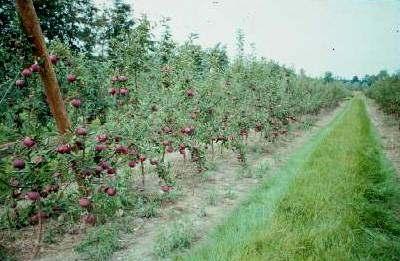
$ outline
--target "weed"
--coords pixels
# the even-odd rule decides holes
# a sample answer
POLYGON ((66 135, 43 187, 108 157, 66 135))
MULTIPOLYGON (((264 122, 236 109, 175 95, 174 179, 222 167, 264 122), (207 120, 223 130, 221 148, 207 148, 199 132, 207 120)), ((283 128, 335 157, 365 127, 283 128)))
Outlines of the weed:
POLYGON ((52 244, 57 242, 60 236, 64 234, 66 230, 65 231, 65 227, 61 226, 57 226, 55 227, 51 227, 45 230, 43 237, 43 242, 48 244, 52 244))
POLYGON ((216 173, 210 170, 208 170, 206 171, 203 173, 202 172, 201 178, 201 182, 203 183, 211 180, 213 175, 216 173))
POLYGON ((236 198, 237 196, 233 189, 230 187, 228 187, 225 193, 225 198, 231 199, 232 200, 236 198))
POLYGON ((75 247, 75 251, 81 255, 83 259, 94 260, 108 260, 114 252, 120 249, 119 238, 119 231, 114 226, 103 225, 98 227, 94 228, 88 232, 85 238, 75 247))
POLYGON ((257 165, 256 169, 254 170, 254 174, 257 178, 261 178, 265 177, 265 176, 270 168, 268 161, 262 161, 261 163, 257 165))
POLYGON ((205 165, 206 169, 209 171, 216 171, 218 167, 218 166, 215 162, 211 161, 208 162, 208 160, 205 165))
POLYGON ((254 175, 252 168, 248 166, 245 166, 241 168, 237 171, 237 178, 249 178, 253 177, 253 173, 254 175))
POLYGON ((257 143, 257 144, 252 145, 248 146, 250 147, 248 148, 250 152, 254 154, 259 155, 265 152, 264 147, 261 145, 257 143))
POLYGON ((205 207, 203 207, 205 206, 201 207, 197 215, 198 217, 203 218, 201 217, 206 217, 207 216, 207 212, 205 207))
POLYGON ((155 202, 149 202, 142 205, 138 208, 138 215, 143 218, 149 218, 156 217, 158 214, 159 203, 155 202))
POLYGON ((177 250, 181 250, 186 249, 190 247, 195 237, 195 234, 191 223, 183 221, 178 221, 167 227, 162 230, 158 236, 154 250, 156 255, 163 258, 167 257, 177 250))
POLYGON ((302 123, 302 126, 303 130, 307 130, 311 129, 314 125, 315 121, 316 120, 311 117, 307 117, 302 121, 301 125, 302 123))
POLYGON ((210 191, 209 189, 207 196, 207 200, 208 204, 212 206, 216 206, 217 205, 219 196, 216 190, 215 189, 211 189, 210 191))
POLYGON ((181 187, 176 187, 167 193, 163 193, 162 196, 162 201, 176 202, 179 199, 183 196, 183 192, 181 187))

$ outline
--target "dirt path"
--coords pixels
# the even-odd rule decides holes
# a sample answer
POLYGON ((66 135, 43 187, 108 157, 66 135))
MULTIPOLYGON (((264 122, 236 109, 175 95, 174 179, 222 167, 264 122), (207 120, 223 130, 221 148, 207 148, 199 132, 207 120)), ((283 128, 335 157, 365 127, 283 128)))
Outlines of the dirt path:
MULTIPOLYGON (((129 225, 133 233, 122 234, 120 241, 122 248, 119 252, 114 253, 112 260, 156 260, 160 258, 154 254, 154 250, 160 231, 178 222, 183 222, 190 225, 195 233, 195 244, 202 240, 207 233, 223 221, 236 206, 246 198, 250 191, 256 187, 261 181, 275 173, 277 169, 285 163, 293 152, 305 144, 309 138, 329 123, 338 112, 342 110, 346 103, 344 103, 336 109, 322 112, 317 116, 308 117, 302 121, 315 121, 311 128, 304 130, 304 124, 296 123, 291 126, 292 130, 288 135, 280 137, 276 142, 260 144, 257 137, 249 138, 249 166, 246 170, 238 163, 235 155, 226 151, 216 159, 216 166, 214 170, 207 171, 206 175, 197 180, 194 195, 191 184, 192 180, 185 178, 180 181, 182 186, 182 195, 176 202, 164 205, 159 209, 157 217, 149 219, 143 218, 136 218, 129 225)), ((71 246, 67 249, 58 247, 44 251, 41 260, 79 260, 80 258, 73 250, 73 244, 65 244, 71 246)), ((177 171, 186 174, 190 173, 185 164, 181 165, 177 171)), ((70 241, 75 241, 72 236, 70 241)))
POLYGON ((393 164, 398 174, 399 179, 400 177, 400 132, 398 128, 398 123, 394 120, 392 116, 388 115, 381 111, 376 103, 372 100, 367 100, 368 108, 369 113, 373 123, 377 129, 382 141, 383 148, 388 158, 393 164))

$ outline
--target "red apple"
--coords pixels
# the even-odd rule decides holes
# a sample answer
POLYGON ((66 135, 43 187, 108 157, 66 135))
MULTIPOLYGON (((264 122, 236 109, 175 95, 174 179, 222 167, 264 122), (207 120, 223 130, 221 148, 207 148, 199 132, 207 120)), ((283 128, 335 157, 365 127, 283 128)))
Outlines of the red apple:
POLYGON ((106 150, 107 148, 107 146, 103 144, 100 144, 95 146, 95 150, 96 152, 100 152, 106 150))
POLYGON ((110 196, 114 196, 118 193, 117 192, 116 188, 110 187, 109 187, 105 189, 106 194, 110 196))
POLYGON ((71 100, 71 105, 76 108, 79 108, 80 107, 82 103, 80 99, 76 98, 75 98, 71 100))
POLYGON ((99 164, 99 166, 100 166, 105 170, 107 170, 111 168, 110 164, 109 163, 105 161, 101 161, 99 164))
POLYGON ((106 134, 101 134, 96 136, 96 141, 102 143, 106 142, 108 138, 106 134))
POLYGON ((96 222, 96 217, 92 214, 88 214, 84 216, 83 215, 83 220, 85 224, 92 225, 94 225, 96 222))
POLYGON ((88 208, 91 204, 91 200, 87 198, 80 198, 79 201, 78 200, 80 206, 84 208, 88 208))
POLYGON ((126 88, 122 88, 119 90, 119 94, 124 96, 128 94, 129 92, 130 91, 126 88))
POLYGON ((173 188, 172 186, 167 185, 164 185, 160 186, 160 187, 162 191, 167 193, 171 191, 173 188))
POLYGON ((74 75, 73 74, 69 74, 67 77, 67 81, 70 83, 74 83, 77 79, 78 78, 74 75))
POLYGON ((21 170, 25 168, 25 161, 21 159, 14 159, 12 163, 13 167, 19 170, 21 170))
POLYGON ((112 175, 116 174, 117 170, 114 168, 110 168, 108 169, 107 170, 107 174, 112 175))
POLYGON ((129 167, 131 168, 135 168, 137 163, 136 161, 130 161, 128 164, 129 167))
POLYGON ((56 150, 58 153, 63 154, 68 154, 70 153, 72 149, 70 145, 68 144, 61 144, 63 145, 59 145, 56 150))
POLYGON ((30 77, 32 74, 32 70, 29 68, 25 68, 21 73, 22 76, 26 77, 30 77))
POLYGON ((57 56, 52 54, 52 55, 49 56, 49 58, 52 64, 56 65, 57 64, 59 59, 58 58, 57 56))
POLYGON ((30 191, 32 192, 27 192, 26 195, 26 199, 33 201, 37 201, 40 200, 40 193, 35 191, 30 191))
POLYGON ((82 127, 78 127, 75 131, 75 133, 76 135, 85 136, 87 135, 87 131, 86 128, 82 127))
POLYGON ((25 137, 23 141, 21 142, 24 147, 28 148, 32 148, 36 143, 33 139, 29 137, 25 137))
POLYGON ((141 155, 140 154, 139 159, 140 162, 144 162, 146 159, 147 158, 143 155, 141 155))
POLYGON ((115 150, 116 153, 119 154, 123 154, 125 155, 129 153, 129 151, 128 147, 122 145, 118 145, 115 150))
POLYGON ((41 211, 40 212, 33 214, 30 218, 30 222, 33 224, 35 224, 39 222, 39 220, 44 220, 49 218, 49 215, 41 211))
POLYGON ((188 127, 186 127, 181 129, 181 133, 188 135, 192 135, 194 132, 195 128, 192 126, 188 127))
POLYGON ((31 71, 36 73, 40 71, 40 67, 38 63, 35 63, 31 65, 30 68, 31 71))

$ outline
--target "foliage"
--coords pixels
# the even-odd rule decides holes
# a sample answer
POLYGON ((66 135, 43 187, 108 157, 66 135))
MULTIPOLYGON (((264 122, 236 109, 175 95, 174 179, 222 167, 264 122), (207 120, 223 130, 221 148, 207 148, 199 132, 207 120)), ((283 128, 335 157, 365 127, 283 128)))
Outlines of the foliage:
MULTIPOLYGON (((82 208, 82 215, 96 214, 98 222, 102 223, 119 208, 123 207, 118 199, 123 196, 129 184, 124 181, 124 175, 115 172, 129 173, 132 168, 140 169, 143 190, 145 186, 146 159, 151 162, 162 183, 169 186, 175 184, 170 174, 170 165, 164 162, 165 154, 177 151, 186 159, 188 155, 200 173, 208 167, 205 155, 206 147, 219 143, 235 152, 239 161, 246 165, 246 140, 250 131, 254 130, 267 140, 287 133, 288 123, 305 114, 316 113, 322 108, 336 106, 346 93, 337 81, 329 84, 303 75, 298 76, 291 70, 269 61, 251 56, 240 55, 230 65, 224 47, 218 45, 210 49, 204 49, 196 43, 195 36, 191 36, 187 42, 168 52, 168 59, 159 59, 160 54, 166 54, 166 47, 173 48, 172 44, 153 44, 148 20, 144 17, 135 28, 121 36, 124 41, 113 41, 113 55, 106 61, 99 61, 72 51, 60 42, 53 42, 50 48, 60 59, 55 66, 60 82, 62 95, 69 104, 67 108, 72 121, 74 134, 59 138, 54 131, 54 124, 47 107, 40 81, 36 73, 24 78, 26 86, 12 88, 13 95, 7 95, 2 108, 5 123, 16 133, 17 139, 8 136, 10 142, 17 142, 9 148, 9 154, 1 159, 3 185, 8 184, 3 191, 2 201, 14 206, 12 211, 17 214, 21 211, 14 201, 24 200, 27 192, 40 192, 43 202, 33 202, 29 215, 36 215, 44 203, 58 206, 62 200, 58 188, 74 182, 78 188, 70 191, 71 203, 85 196, 95 202, 96 208, 82 208), (105 192, 109 186, 121 192, 110 200, 105 192), (25 164, 21 169, 10 164, 16 160, 23 160, 25 164), (33 140, 34 146, 28 147, 22 143, 27 139, 33 140), (64 146, 69 152, 57 151, 64 146), (48 194, 56 193, 47 199, 48 194)), ((153 217, 155 212, 153 207, 142 211, 153 217)), ((26 225, 28 221, 17 218, 18 226, 26 225)), ((52 216, 54 211, 49 211, 46 216, 52 216)), ((57 211, 69 211, 69 207, 57 211)), ((80 215, 72 214, 76 220, 80 215)))
POLYGON ((6 249, 2 246, 0 244, 0 259, 6 261, 14 261, 15 259, 11 257, 12 256, 8 253, 7 249, 6 249))
MULTIPOLYGON (((51 41, 57 39, 67 44, 74 50, 90 51, 94 43, 94 38, 92 23, 97 10, 93 5, 92 1, 82 0, 65 1, 61 0, 34 0, 34 6, 41 23, 42 30, 47 39, 51 41)), ((20 52, 22 47, 26 48, 27 42, 20 28, 18 16, 16 10, 15 1, 2 0, 0 9, 1 33, 0 42, 5 44, 5 48, 10 49, 10 51, 16 51, 20 52)), ((30 51, 28 47, 26 51, 30 51)))
POLYGON ((131 7, 130 5, 125 3, 121 0, 114 0, 113 3, 113 7, 107 12, 111 13, 109 15, 109 25, 107 29, 107 33, 108 35, 107 39, 112 39, 117 37, 121 34, 125 32, 130 30, 134 24, 134 22, 132 18, 132 12, 131 7))
POLYGON ((400 74, 390 76, 384 76, 374 83, 370 89, 368 90, 367 94, 380 104, 383 110, 387 113, 394 114, 400 117, 400 74))

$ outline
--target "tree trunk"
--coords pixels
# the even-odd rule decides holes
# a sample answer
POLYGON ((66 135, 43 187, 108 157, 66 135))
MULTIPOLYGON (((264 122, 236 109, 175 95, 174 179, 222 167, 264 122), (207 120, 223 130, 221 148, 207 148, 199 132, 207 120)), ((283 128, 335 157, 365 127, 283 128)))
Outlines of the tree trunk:
POLYGON ((22 22, 26 32, 28 39, 34 48, 34 55, 38 57, 41 67, 40 74, 44 87, 48 103, 56 123, 59 132, 63 134, 69 131, 71 125, 66 111, 64 102, 62 98, 57 79, 51 62, 48 55, 45 42, 36 12, 34 8, 32 0, 16 0, 17 8, 21 16, 22 22))

